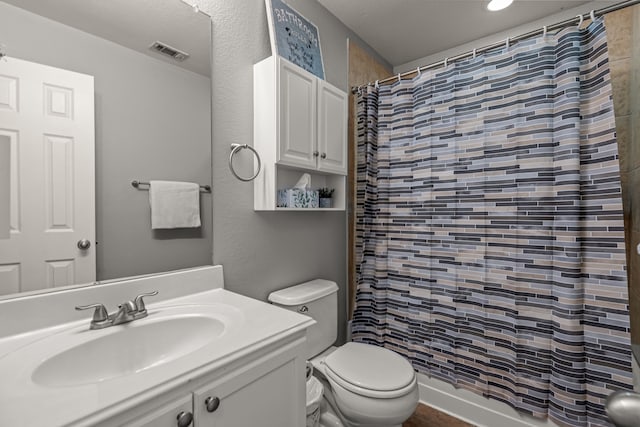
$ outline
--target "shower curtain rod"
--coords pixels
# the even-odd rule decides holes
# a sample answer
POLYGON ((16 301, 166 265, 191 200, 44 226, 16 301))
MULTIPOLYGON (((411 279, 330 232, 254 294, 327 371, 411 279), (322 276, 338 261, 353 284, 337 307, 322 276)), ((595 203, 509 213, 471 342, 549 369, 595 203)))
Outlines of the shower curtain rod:
MULTIPOLYGON (((513 37, 509 37, 505 40, 488 45, 466 52, 423 66, 421 66, 416 69, 385 78, 377 81, 377 84, 387 83, 397 79, 401 79, 415 73, 434 68, 455 61, 500 47, 515 42, 548 32, 563 28, 572 25, 576 23, 580 24, 585 19, 599 17, 612 12, 640 3, 640 0, 626 0, 626 1, 596 10, 550 25, 513 37)), ((353 86, 350 91, 354 94, 363 88, 374 84, 370 83, 358 86, 353 86)))

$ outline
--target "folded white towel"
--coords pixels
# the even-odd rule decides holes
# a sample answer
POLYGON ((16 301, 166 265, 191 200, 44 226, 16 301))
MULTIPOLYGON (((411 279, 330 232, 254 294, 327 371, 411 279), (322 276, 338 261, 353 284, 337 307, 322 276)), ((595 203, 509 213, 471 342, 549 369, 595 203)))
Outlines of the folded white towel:
POLYGON ((199 186, 197 183, 164 181, 150 181, 149 197, 151 208, 151 225, 153 229, 193 228, 201 226, 200 216, 199 191, 199 186))

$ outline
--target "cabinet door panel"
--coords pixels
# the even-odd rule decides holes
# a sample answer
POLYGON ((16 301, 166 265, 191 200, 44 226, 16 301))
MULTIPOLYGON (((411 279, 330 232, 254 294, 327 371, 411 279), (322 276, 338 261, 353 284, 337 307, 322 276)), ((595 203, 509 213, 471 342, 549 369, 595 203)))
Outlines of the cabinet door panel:
POLYGON ((250 372, 246 375, 241 375, 233 379, 194 394, 195 410, 197 422, 197 427, 248 427, 252 426, 269 427, 298 427, 299 410, 297 406, 301 397, 296 395, 299 390, 296 383, 296 363, 294 358, 257 378, 250 372), (209 397, 216 397, 220 399, 219 407, 213 412, 207 412, 204 402, 209 397))
MULTIPOLYGON (((189 395, 168 405, 161 407, 134 421, 127 422, 124 426, 128 427, 177 427, 177 417, 182 412, 188 413, 193 411, 192 395, 190 393, 189 395)), ((193 422, 190 426, 194 426, 193 422)))
POLYGON ((318 170, 332 173, 347 174, 347 94, 325 82, 319 82, 319 89, 318 149, 320 154, 318 162, 318 170))
POLYGON ((278 163, 288 165, 315 169, 316 159, 313 153, 316 141, 316 119, 317 81, 314 76, 299 68, 280 60, 280 123, 278 159, 278 163))

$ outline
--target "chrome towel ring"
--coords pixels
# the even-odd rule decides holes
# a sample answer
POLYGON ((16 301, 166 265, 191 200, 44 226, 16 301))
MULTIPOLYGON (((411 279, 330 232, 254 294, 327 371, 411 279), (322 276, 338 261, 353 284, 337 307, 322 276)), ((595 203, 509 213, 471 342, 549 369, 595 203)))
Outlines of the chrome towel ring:
POLYGON ((237 144, 233 143, 235 144, 231 144, 231 152, 229 158, 229 167, 233 175, 238 179, 242 181, 247 182, 254 180, 260 172, 261 168, 261 160, 259 155, 257 151, 253 147, 246 144, 237 144), (244 178, 238 175, 234 169, 233 162, 233 158, 236 153, 243 149, 247 149, 251 150, 254 154, 257 160, 258 166, 257 170, 254 175, 249 178, 244 178))

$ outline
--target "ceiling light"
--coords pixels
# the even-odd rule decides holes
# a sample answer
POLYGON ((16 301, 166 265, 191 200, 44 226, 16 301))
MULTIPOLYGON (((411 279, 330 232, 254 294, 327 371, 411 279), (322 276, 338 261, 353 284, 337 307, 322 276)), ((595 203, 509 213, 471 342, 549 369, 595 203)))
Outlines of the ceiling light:
POLYGON ((504 9, 510 5, 514 1, 512 0, 491 0, 487 6, 488 11, 498 11, 504 9))

